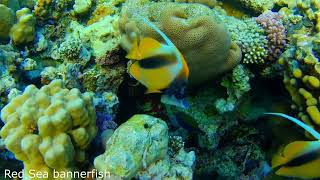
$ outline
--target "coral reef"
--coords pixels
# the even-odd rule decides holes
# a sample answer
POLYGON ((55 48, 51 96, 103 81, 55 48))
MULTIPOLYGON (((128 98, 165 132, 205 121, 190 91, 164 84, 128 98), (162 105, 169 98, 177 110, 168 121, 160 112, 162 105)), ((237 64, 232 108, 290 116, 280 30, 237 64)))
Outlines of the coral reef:
POLYGON ((268 59, 272 61, 277 60, 277 59, 282 53, 286 45, 286 31, 282 21, 282 18, 280 14, 275 12, 269 11, 266 12, 257 17, 256 21, 262 26, 263 26, 266 31, 268 42, 268 59))
POLYGON ((280 57, 279 62, 284 68, 284 77, 283 81, 292 98, 292 102, 291 106, 298 116, 301 119, 306 123, 317 128, 320 121, 318 102, 317 97, 319 97, 318 85, 320 76, 318 57, 320 53, 318 45, 320 37, 315 25, 310 26, 306 26, 304 22, 309 20, 310 21, 315 20, 315 16, 313 15, 320 11, 319 2, 317 6, 316 1, 298 2, 293 2, 289 4, 288 2, 278 1, 277 4, 286 6, 280 9, 279 13, 284 16, 288 17, 285 21, 290 33, 288 37, 289 41, 288 48, 280 57))
MULTIPOLYGON (((24 179, 32 178, 27 170, 35 170, 49 175, 48 179, 53 179, 52 172, 96 171, 92 175, 109 171, 112 179, 261 179, 274 168, 271 179, 275 176, 318 177, 318 163, 314 167, 314 175, 302 170, 300 175, 281 173, 286 164, 274 162, 271 157, 279 151, 282 159, 288 158, 288 152, 297 141, 319 145, 310 135, 296 130, 294 125, 263 116, 267 112, 280 112, 293 115, 318 131, 320 130, 319 90, 320 86, 320 0, 226 0, 26 0, 0 0, 0 107, 1 111, 0 136, 0 169, 8 168, 26 173, 24 179), (163 93, 187 91, 184 99, 179 99, 187 106, 183 108, 162 102, 162 94, 144 94, 145 88, 128 74, 126 54, 138 40, 148 37, 165 44, 164 39, 144 22, 143 18, 147 19, 169 37, 184 57, 190 70, 188 88, 170 89, 163 93), (284 152, 281 147, 289 143, 284 152), (267 166, 271 162, 272 168, 267 166)), ((152 58, 150 62, 161 62, 170 58, 152 58)), ((0 172, 0 180, 5 176, 0 172)))
POLYGON ((3 40, 7 39, 9 36, 9 34, 10 30, 14 23, 14 12, 9 8, 2 4, 0 4, 0 13, 1 11, 0 18, 0 39, 3 40))
POLYGON ((14 44, 19 45, 28 43, 33 41, 35 36, 35 26, 36 20, 34 16, 32 14, 30 10, 31 9, 25 8, 22 9, 17 11, 16 14, 18 21, 16 24, 14 24, 10 31, 10 36, 14 44))
POLYGON ((1 110, 1 118, 5 123, 0 132, 1 137, 3 138, 6 146, 14 154, 17 159, 22 160, 24 164, 25 176, 29 176, 29 170, 36 170, 44 173, 48 173, 49 179, 53 179, 53 170, 62 171, 72 171, 77 169, 76 164, 85 161, 85 150, 96 134, 95 117, 95 108, 94 108, 91 95, 88 93, 81 94, 77 89, 68 90, 63 88, 61 80, 56 80, 38 90, 34 85, 28 86, 22 94, 12 99, 10 103, 1 110))
POLYGON ((160 41, 164 41, 158 35, 138 18, 134 14, 137 10, 160 28, 173 42, 184 56, 187 62, 190 72, 189 80, 191 86, 200 84, 222 73, 231 69, 238 64, 241 58, 241 52, 239 48, 235 43, 231 41, 230 36, 223 23, 211 13, 211 9, 201 4, 184 4, 166 3, 148 3, 141 7, 136 7, 136 5, 132 3, 127 3, 127 9, 123 9, 123 14, 120 21, 120 28, 123 35, 122 47, 127 50, 131 48, 133 37, 138 37, 143 36, 152 37, 160 41))

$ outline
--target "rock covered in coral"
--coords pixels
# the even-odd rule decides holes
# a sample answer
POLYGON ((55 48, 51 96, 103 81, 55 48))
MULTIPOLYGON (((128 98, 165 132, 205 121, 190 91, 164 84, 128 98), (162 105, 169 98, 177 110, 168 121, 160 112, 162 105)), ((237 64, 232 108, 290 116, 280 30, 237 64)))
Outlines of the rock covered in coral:
POLYGON ((241 52, 238 46, 230 40, 230 35, 221 21, 211 13, 211 9, 201 4, 183 4, 165 2, 163 3, 148 3, 139 6, 133 1, 127 3, 126 9, 123 9, 123 13, 120 22, 120 28, 123 35, 122 47, 128 51, 130 50, 133 42, 133 37, 152 37, 163 43, 163 39, 153 30, 149 27, 139 18, 133 13, 139 11, 140 14, 148 18, 168 36, 181 52, 184 56, 187 62, 190 72, 189 80, 191 85, 198 85, 216 76, 221 73, 231 69, 237 64, 238 64, 241 58, 241 52))
POLYGON ((163 159, 166 155, 168 147, 168 128, 165 122, 161 120, 148 115, 135 115, 123 124, 119 126, 109 140, 107 141, 105 153, 97 157, 94 162, 95 167, 102 172, 106 171, 111 173, 111 175, 126 179, 130 179, 137 175, 138 171, 146 168, 158 160, 163 159))
POLYGON ((165 158, 152 164, 146 169, 139 172, 137 176, 138 179, 144 179, 142 180, 153 179, 172 180, 174 179, 189 180, 193 179, 193 173, 192 168, 196 159, 195 154, 193 151, 189 152, 187 152, 183 149, 179 149, 181 150, 173 157, 166 156, 165 158))
POLYGON ((52 51, 51 57, 54 59, 60 59, 65 61, 65 62, 69 61, 70 62, 79 63, 83 65, 84 65, 89 61, 91 57, 91 53, 84 47, 79 39, 72 37, 68 37, 65 41, 60 44, 58 48, 54 48, 53 53, 52 51))
POLYGON ((9 8, 2 4, 0 4, 0 39, 3 40, 7 39, 9 36, 9 34, 10 30, 14 23, 14 12, 9 8))
POLYGON ((79 23, 76 21, 72 21, 69 26, 68 29, 72 32, 68 35, 72 36, 77 39, 80 39, 81 42, 88 47, 90 47, 90 50, 93 56, 97 57, 95 58, 100 58, 104 56, 109 52, 117 48, 120 42, 120 38, 118 28, 118 22, 119 16, 117 15, 113 15, 115 16, 106 16, 99 21, 92 24, 88 26, 84 26, 79 23))
POLYGON ((34 170, 49 174, 49 179, 53 179, 53 170, 62 171, 71 171, 76 170, 76 163, 85 161, 85 150, 96 134, 95 117, 95 108, 94 108, 91 95, 88 93, 81 94, 78 89, 67 90, 63 88, 61 80, 56 80, 38 90, 34 85, 28 86, 22 94, 12 99, 10 103, 1 110, 1 118, 5 123, 0 132, 1 137, 3 138, 7 149, 14 153, 16 158, 24 162, 25 177, 29 177, 29 170, 34 170))
POLYGON ((16 14, 18 21, 16 24, 14 24, 10 31, 10 36, 14 44, 19 45, 20 45, 32 42, 34 40, 35 34, 35 28, 36 20, 32 13, 31 13, 30 9, 26 8, 24 8, 22 9, 17 11, 16 14))

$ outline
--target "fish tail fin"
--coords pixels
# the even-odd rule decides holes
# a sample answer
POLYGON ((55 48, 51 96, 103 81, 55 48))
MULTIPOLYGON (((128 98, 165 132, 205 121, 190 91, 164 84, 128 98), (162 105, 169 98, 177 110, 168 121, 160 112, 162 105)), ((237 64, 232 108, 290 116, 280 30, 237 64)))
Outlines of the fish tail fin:
POLYGON ((164 104, 176 106, 184 109, 188 109, 189 107, 189 103, 184 99, 178 99, 172 95, 173 96, 170 96, 165 94, 161 96, 161 102, 164 104))
POLYGON ((273 115, 285 118, 293 122, 301 127, 308 132, 317 139, 320 140, 320 134, 315 130, 314 129, 303 122, 295 118, 285 114, 281 113, 263 113, 266 115, 273 115))

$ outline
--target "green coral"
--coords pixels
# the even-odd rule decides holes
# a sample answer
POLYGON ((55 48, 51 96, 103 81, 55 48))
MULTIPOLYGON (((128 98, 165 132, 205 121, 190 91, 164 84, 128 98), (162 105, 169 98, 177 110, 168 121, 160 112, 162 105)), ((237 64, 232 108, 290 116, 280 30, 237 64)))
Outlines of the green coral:
POLYGON ((249 82, 253 75, 244 65, 238 65, 233 69, 232 74, 229 74, 224 77, 223 78, 221 84, 223 87, 227 88, 228 99, 221 98, 219 99, 214 103, 217 110, 220 114, 230 111, 233 111, 234 109, 241 101, 242 96, 249 91, 250 91, 251 87, 249 82))
POLYGON ((232 39, 233 40, 240 46, 243 54, 243 63, 264 63, 265 60, 268 54, 268 42, 266 38, 264 29, 259 25, 256 23, 254 19, 250 19, 240 20, 237 19, 232 17, 229 17, 225 19, 230 23, 227 23, 228 30, 230 31, 232 39))
POLYGON ((25 8, 22 9, 17 11, 16 14, 18 21, 11 29, 10 32, 10 36, 14 44, 19 45, 25 44, 33 41, 35 36, 35 28, 36 20, 30 10, 31 9, 25 8))
POLYGON ((237 2, 238 2, 244 7, 255 12, 256 13, 262 13, 273 8, 274 4, 273 0, 237 0, 237 2))
POLYGON ((14 15, 13 11, 9 8, 2 4, 0 4, 0 40, 3 39, 7 39, 9 37, 9 33, 12 26, 13 26, 14 20, 14 15))

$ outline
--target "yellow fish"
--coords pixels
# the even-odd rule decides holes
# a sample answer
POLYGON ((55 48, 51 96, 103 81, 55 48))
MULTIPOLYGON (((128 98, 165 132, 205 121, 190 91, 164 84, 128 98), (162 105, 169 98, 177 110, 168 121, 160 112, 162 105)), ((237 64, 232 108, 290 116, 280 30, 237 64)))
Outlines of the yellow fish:
POLYGON ((168 88, 174 83, 180 84, 182 82, 185 82, 181 84, 186 84, 188 79, 189 74, 189 70, 186 62, 183 56, 176 47, 166 35, 159 29, 153 24, 146 19, 142 17, 140 18, 149 26, 159 33, 166 43, 167 44, 163 44, 152 38, 148 37, 144 37, 139 41, 135 40, 131 49, 128 53, 126 57, 131 60, 131 65, 129 65, 128 70, 129 74, 146 87, 147 87, 147 93, 159 93, 163 90, 168 88))
POLYGON ((309 179, 320 178, 320 134, 312 128, 301 121, 297 119, 287 115, 280 113, 267 113, 265 114, 280 116, 285 118, 295 123, 304 129, 317 139, 317 141, 296 141, 289 144, 278 154, 275 155, 272 160, 272 167, 275 171, 275 174, 282 176, 293 177, 305 179, 309 179))

